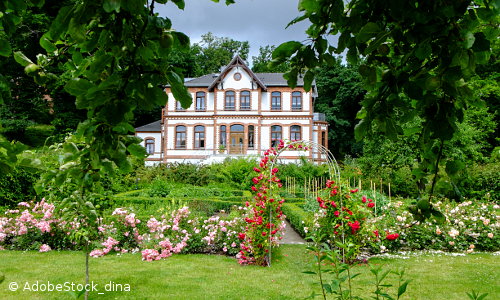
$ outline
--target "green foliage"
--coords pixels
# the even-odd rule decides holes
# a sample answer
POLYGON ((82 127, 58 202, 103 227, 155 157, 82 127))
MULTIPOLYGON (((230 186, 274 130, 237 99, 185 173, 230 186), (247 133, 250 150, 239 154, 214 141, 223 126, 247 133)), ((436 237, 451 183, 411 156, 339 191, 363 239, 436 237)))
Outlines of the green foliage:
POLYGON ((22 202, 28 202, 34 199, 36 195, 34 188, 35 183, 40 177, 27 171, 21 168, 14 168, 10 174, 3 173, 0 176, 0 206, 6 206, 12 208, 16 207, 17 203, 22 202))
POLYGON ((466 168, 461 174, 457 182, 457 185, 465 198, 472 199, 489 199, 497 201, 500 201, 500 161, 495 163, 490 163, 482 165, 480 164, 474 164, 466 168))
POLYGON ((196 64, 202 68, 201 75, 212 73, 219 73, 221 67, 226 66, 237 53, 245 62, 248 58, 248 54, 250 46, 248 41, 237 41, 227 37, 220 37, 214 36, 210 31, 206 34, 202 35, 202 41, 191 46, 191 51, 194 53, 196 64))
POLYGON ((490 157, 493 162, 500 162, 500 145, 499 147, 495 147, 491 153, 491 157, 490 157))
MULTIPOLYGON (((431 195, 438 180, 439 169, 446 163, 447 154, 443 152, 443 148, 459 129, 457 124, 462 122, 465 109, 472 106, 481 107, 486 103, 474 93, 469 84, 478 64, 487 63, 491 53, 490 45, 498 38, 498 14, 500 7, 496 1, 438 3, 434 2, 422 3, 374 0, 364 0, 345 3, 339 0, 332 3, 327 1, 306 0, 299 2, 299 11, 304 12, 303 16, 295 19, 289 25, 308 19, 312 25, 306 31, 312 43, 287 42, 279 46, 273 53, 273 62, 278 63, 290 58, 291 68, 286 74, 289 86, 295 87, 294 79, 298 73, 304 74, 305 88, 311 84, 314 70, 324 63, 333 64, 332 56, 347 51, 347 60, 355 66, 361 56, 365 57, 365 62, 359 69, 367 92, 358 116, 362 120, 355 126, 355 136, 358 141, 372 132, 373 124, 391 140, 397 140, 404 132, 402 125, 419 117, 423 124, 411 133, 418 134, 420 159, 418 170, 414 170, 416 181, 429 174, 434 174, 431 195), (340 34, 337 47, 328 44, 327 36, 340 34)), ((457 170, 446 168, 448 174, 453 177, 457 170)))
POLYGON ((39 147, 52 144, 51 139, 47 140, 49 138, 53 136, 54 126, 50 125, 37 125, 31 126, 26 128, 24 133, 26 142, 29 145, 33 147, 39 147))
POLYGON ((355 66, 350 65, 344 66, 341 62, 342 60, 340 56, 334 65, 323 65, 316 71, 316 80, 318 91, 318 97, 314 104, 314 112, 325 113, 326 120, 330 125, 328 135, 328 148, 335 157, 342 157, 347 154, 358 156, 362 153, 362 142, 356 142, 354 138, 354 130, 356 115, 361 108, 361 102, 366 92, 363 88, 363 84, 355 66))
POLYGON ((252 56, 252 71, 255 73, 283 73, 287 71, 289 67, 289 62, 284 62, 273 68, 270 68, 269 65, 272 59, 272 53, 276 48, 274 45, 270 46, 268 45, 264 47, 260 46, 259 48, 259 52, 258 56, 252 56))
POLYGON ((282 205, 282 209, 283 213, 287 216, 287 220, 289 221, 291 225, 301 236, 305 237, 306 233, 304 229, 305 225, 304 225, 307 220, 311 218, 311 214, 305 211, 300 206, 296 204, 290 203, 286 200, 282 205))

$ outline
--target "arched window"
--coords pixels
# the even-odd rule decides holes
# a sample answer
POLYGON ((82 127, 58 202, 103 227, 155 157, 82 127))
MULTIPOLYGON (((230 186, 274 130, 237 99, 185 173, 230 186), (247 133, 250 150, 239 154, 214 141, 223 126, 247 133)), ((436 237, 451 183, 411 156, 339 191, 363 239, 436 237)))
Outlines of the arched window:
POLYGON ((154 140, 152 139, 146 139, 145 141, 146 151, 148 154, 153 155, 154 153, 154 140))
POLYGON ((292 127, 291 125, 290 136, 290 140, 293 141, 300 141, 301 139, 301 127, 297 125, 293 125, 292 127))
POLYGON ((195 136, 195 143, 194 148, 199 149, 204 148, 205 146, 205 127, 200 125, 199 126, 195 126, 194 134, 195 136))
POLYGON ((293 92, 292 95, 292 110, 302 110, 302 99, 301 92, 293 92))
POLYGON ((250 92, 248 91, 242 91, 240 95, 240 99, 241 101, 240 106, 240 110, 250 110, 250 92))
POLYGON ((277 125, 275 125, 271 127, 271 147, 276 147, 279 143, 282 138, 282 127, 277 125))
POLYGON ((248 148, 254 148, 254 127, 253 125, 249 125, 248 128, 248 148))
POLYGON ((206 104, 205 97, 205 92, 197 92, 196 95, 196 110, 199 111, 205 111, 205 102, 206 104))
POLYGON ((279 92, 272 92, 271 106, 271 110, 281 110, 281 93, 279 92))
POLYGON ((220 128, 221 131, 220 136, 220 144, 224 145, 225 147, 226 143, 226 126, 224 125, 223 124, 220 128))
POLYGON ((235 92, 233 91, 227 91, 225 95, 225 110, 234 110, 235 108, 235 92))
POLYGON ((176 149, 185 149, 186 147, 186 127, 181 125, 180 126, 176 126, 176 149))

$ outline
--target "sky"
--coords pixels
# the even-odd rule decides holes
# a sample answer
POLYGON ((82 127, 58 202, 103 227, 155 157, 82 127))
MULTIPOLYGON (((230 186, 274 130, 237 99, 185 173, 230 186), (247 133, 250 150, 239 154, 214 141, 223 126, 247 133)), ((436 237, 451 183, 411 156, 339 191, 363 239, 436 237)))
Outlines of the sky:
POLYGON ((235 0, 236 4, 225 6, 225 0, 220 0, 220 4, 209 0, 185 0, 186 4, 184 11, 180 10, 170 1, 165 5, 155 5, 155 9, 160 16, 167 17, 172 21, 172 28, 184 33, 190 37, 191 43, 201 42, 201 35, 211 32, 218 37, 228 37, 240 41, 246 41, 250 43, 249 63, 251 64, 252 56, 259 55, 259 46, 273 45, 277 46, 285 42, 294 40, 303 42, 307 37, 305 31, 310 24, 308 20, 292 25, 285 30, 288 23, 296 17, 303 14, 297 10, 298 0, 235 0))

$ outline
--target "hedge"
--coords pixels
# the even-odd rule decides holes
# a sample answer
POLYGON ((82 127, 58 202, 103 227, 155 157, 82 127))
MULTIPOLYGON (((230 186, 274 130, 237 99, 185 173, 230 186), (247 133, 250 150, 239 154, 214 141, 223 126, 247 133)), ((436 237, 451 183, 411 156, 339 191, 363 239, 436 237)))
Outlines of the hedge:
POLYGON ((306 237, 306 233, 304 230, 304 226, 303 221, 305 222, 310 215, 311 214, 307 212, 297 205, 292 203, 288 203, 284 202, 282 206, 282 210, 283 212, 286 216, 291 225, 302 237, 306 237))
MULTIPOLYGON (((54 131, 55 127, 51 125, 35 125, 26 128, 24 132, 24 136, 26 143, 34 147, 40 147, 44 146, 47 138, 53 136, 54 131)), ((51 145, 50 138, 48 142, 47 140, 47 145, 51 145)))

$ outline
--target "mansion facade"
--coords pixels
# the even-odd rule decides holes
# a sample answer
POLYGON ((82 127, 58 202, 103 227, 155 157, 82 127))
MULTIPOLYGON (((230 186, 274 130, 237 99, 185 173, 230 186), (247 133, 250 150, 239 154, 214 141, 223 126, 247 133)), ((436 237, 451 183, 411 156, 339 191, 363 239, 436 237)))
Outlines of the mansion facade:
MULTIPOLYGON (((261 156, 264 151, 277 145, 280 140, 310 140, 327 147, 328 126, 323 114, 313 113, 313 101, 317 95, 315 83, 310 93, 303 89, 303 82, 300 77, 296 89, 289 88, 282 73, 253 73, 238 55, 218 74, 210 74, 194 79, 186 79, 185 84, 194 99, 190 108, 183 109, 173 96, 169 87, 165 88, 170 100, 162 110, 161 120, 136 128, 136 135, 143 138, 143 144, 149 154, 146 164, 174 162, 209 163, 215 161, 221 161, 228 156, 253 155, 261 156)), ((279 158, 287 160, 297 160, 301 156, 305 156, 314 161, 320 163, 325 160, 314 149, 306 151, 284 151, 279 158)))

